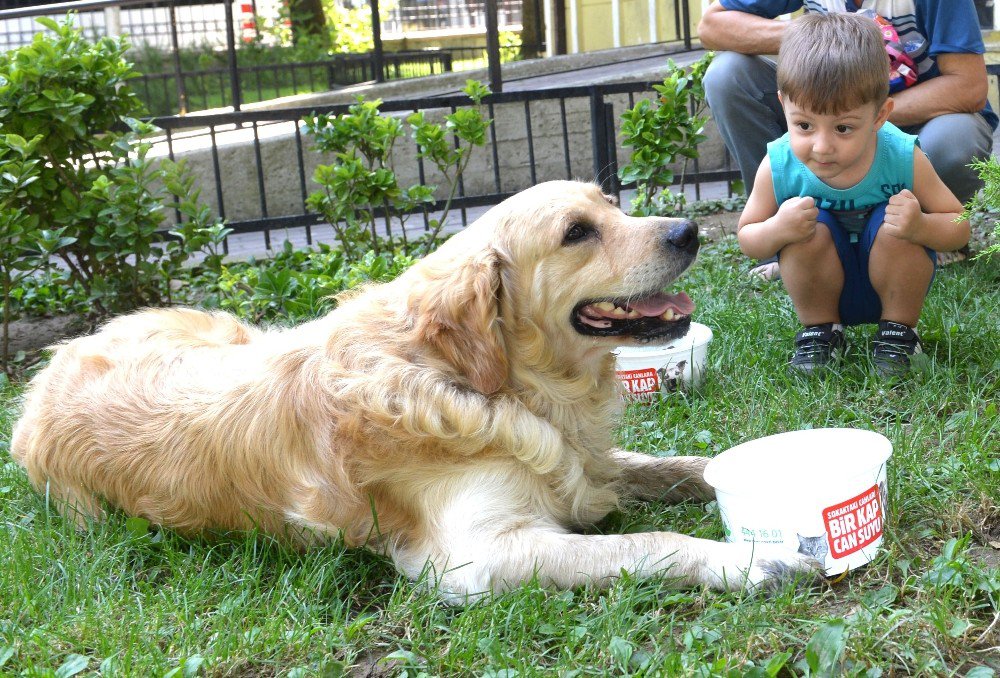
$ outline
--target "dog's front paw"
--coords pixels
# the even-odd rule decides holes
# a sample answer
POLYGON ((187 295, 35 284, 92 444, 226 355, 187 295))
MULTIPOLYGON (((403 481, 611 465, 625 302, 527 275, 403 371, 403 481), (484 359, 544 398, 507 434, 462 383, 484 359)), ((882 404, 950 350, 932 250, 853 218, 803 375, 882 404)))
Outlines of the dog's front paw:
POLYGON ((800 586, 810 586, 822 580, 823 570, 822 565, 812 557, 796 552, 782 546, 770 544, 720 543, 718 557, 706 563, 710 573, 708 585, 721 590, 774 591, 793 581, 800 586))

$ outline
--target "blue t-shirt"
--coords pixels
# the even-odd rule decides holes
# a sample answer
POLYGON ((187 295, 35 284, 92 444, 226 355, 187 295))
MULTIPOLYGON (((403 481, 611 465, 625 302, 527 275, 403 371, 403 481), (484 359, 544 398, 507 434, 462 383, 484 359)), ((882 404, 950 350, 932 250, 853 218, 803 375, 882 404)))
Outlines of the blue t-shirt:
MULTIPOLYGON (((983 54, 985 49, 973 0, 863 0, 860 8, 851 0, 720 0, 722 6, 729 10, 741 11, 772 19, 804 7, 807 12, 854 12, 860 9, 871 9, 894 25, 902 45, 922 43, 918 50, 908 53, 916 65, 919 83, 940 75, 935 56, 945 53, 964 53, 983 54)), ((998 126, 998 117, 988 104, 981 112, 994 130, 998 126)))
POLYGON ((837 189, 823 182, 793 154, 787 133, 767 146, 775 197, 779 206, 786 200, 793 197, 814 197, 817 207, 834 213, 843 227, 849 231, 861 232, 873 207, 887 202, 889 198, 904 189, 913 190, 913 179, 915 136, 903 132, 887 121, 877 133, 877 147, 872 164, 865 176, 855 185, 845 189, 837 189))

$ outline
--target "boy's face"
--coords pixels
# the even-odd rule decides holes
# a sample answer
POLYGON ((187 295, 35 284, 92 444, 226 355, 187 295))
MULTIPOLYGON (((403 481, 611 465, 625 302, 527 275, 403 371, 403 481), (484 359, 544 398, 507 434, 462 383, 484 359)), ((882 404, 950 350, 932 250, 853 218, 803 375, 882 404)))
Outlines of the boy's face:
POLYGON ((877 132, 885 122, 892 109, 892 100, 888 99, 881 107, 869 103, 837 114, 819 114, 798 106, 786 97, 781 97, 790 137, 790 143, 793 154, 827 185, 840 189, 850 188, 864 178, 871 166, 877 144, 877 132))

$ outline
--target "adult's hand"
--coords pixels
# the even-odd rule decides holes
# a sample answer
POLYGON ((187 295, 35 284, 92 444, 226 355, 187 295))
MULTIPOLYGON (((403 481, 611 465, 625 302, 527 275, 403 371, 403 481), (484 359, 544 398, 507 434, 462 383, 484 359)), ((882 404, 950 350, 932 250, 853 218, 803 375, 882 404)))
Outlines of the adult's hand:
POLYGON ((920 125, 937 116, 953 113, 975 113, 981 111, 987 103, 988 86, 984 56, 980 54, 960 53, 944 53, 936 56, 940 76, 917 84, 892 95, 895 105, 888 119, 898 126, 920 125))
POLYGON ((783 34, 788 22, 761 17, 753 14, 735 10, 728 10, 720 4, 719 0, 714 0, 704 13, 698 27, 698 36, 703 46, 707 49, 737 52, 752 55, 777 54, 783 34))

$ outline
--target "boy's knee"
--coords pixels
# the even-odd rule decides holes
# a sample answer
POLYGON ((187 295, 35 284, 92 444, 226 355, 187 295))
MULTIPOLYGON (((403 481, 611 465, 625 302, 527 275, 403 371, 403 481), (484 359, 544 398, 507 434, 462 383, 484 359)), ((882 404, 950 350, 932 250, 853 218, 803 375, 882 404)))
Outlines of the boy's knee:
POLYGON ((919 256, 930 261, 925 247, 891 235, 884 231, 879 230, 871 247, 871 253, 880 253, 890 266, 895 265, 911 256, 919 256))
POLYGON ((800 242, 787 244, 781 251, 779 255, 783 258, 790 255, 796 257, 807 257, 812 258, 836 249, 834 240, 828 224, 818 221, 816 225, 815 233, 810 239, 800 242))

